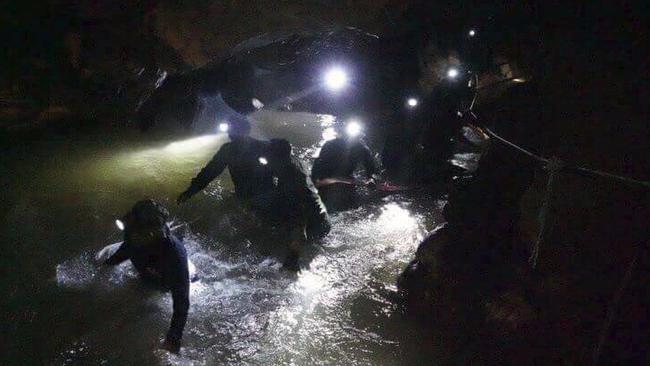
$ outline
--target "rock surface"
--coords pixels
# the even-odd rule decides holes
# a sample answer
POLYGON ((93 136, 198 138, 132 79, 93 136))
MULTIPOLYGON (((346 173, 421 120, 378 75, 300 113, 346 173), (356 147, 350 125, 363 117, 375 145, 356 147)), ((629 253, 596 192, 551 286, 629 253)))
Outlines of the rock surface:
MULTIPOLYGON (((631 260, 638 254, 642 264, 631 279, 599 357, 600 364, 642 363, 648 357, 646 348, 631 345, 647 344, 648 334, 634 325, 644 321, 643 310, 649 299, 642 279, 648 267, 648 219, 650 199, 647 188, 566 172, 558 174, 550 200, 546 234, 541 244, 537 266, 532 269, 528 261, 540 230, 539 211, 545 196, 548 174, 541 165, 493 139, 470 184, 452 191, 446 211, 447 227, 435 232, 421 244, 414 260, 405 270, 399 283, 411 308, 430 315, 438 322, 448 323, 450 313, 458 323, 470 321, 483 329, 467 342, 482 345, 476 356, 493 354, 495 349, 508 351, 489 363, 502 364, 591 364, 610 303, 631 260)), ((529 81, 486 98, 477 106, 478 121, 507 139, 548 158, 556 156, 569 163, 608 171, 646 181, 650 180, 648 110, 625 96, 649 95, 647 79, 637 78, 642 71, 626 56, 641 51, 638 34, 632 25, 642 23, 642 19, 615 6, 563 6, 561 10, 548 3, 517 16, 532 20, 530 30, 510 39, 509 50, 520 49, 517 63, 530 72, 529 81), (611 51, 607 39, 616 39, 617 50, 611 51), (539 41, 521 47, 531 35, 539 41)))

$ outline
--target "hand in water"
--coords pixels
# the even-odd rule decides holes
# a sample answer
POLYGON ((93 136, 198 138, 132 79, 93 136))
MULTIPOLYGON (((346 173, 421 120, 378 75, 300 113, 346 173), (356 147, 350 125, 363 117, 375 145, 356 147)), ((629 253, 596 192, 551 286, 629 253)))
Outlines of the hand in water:
POLYGON ((177 199, 177 204, 179 205, 185 202, 190 199, 192 195, 188 192, 186 191, 182 193, 181 193, 177 199))
POLYGON ((180 342, 174 342, 167 339, 160 345, 160 349, 166 350, 172 353, 177 354, 180 352, 180 342))

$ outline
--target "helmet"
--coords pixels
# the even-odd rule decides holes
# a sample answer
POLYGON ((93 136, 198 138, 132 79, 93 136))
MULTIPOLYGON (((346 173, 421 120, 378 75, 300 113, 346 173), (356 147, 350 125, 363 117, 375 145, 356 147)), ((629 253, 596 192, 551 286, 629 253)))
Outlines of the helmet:
POLYGON ((169 213, 167 209, 157 202, 151 199, 146 199, 137 202, 127 214, 123 218, 124 228, 125 234, 132 238, 137 238, 139 239, 147 233, 155 234, 157 236, 167 236, 169 232, 167 224, 169 217, 169 213))

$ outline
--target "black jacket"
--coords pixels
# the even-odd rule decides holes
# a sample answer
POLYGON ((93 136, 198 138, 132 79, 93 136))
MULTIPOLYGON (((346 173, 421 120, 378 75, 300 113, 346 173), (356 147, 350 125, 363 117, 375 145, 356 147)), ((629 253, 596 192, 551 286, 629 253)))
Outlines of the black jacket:
POLYGON ((306 225, 307 235, 309 239, 316 239, 326 235, 331 227, 327 210, 320 197, 306 169, 301 162, 294 158, 292 158, 290 163, 283 166, 274 172, 278 179, 277 186, 277 191, 284 201, 286 212, 290 220, 295 220, 306 225))
POLYGON ((190 283, 187 253, 180 239, 170 235, 168 237, 150 245, 137 247, 126 241, 119 248, 105 263, 109 265, 116 265, 126 260, 130 259, 139 274, 146 279, 154 280, 171 291, 173 302, 173 314, 170 327, 166 339, 176 344, 180 342, 187 318, 189 307, 189 289, 190 283))
POLYGON ((351 178, 356 168, 362 164, 366 171, 367 176, 370 178, 377 173, 376 163, 368 146, 360 140, 350 140, 343 138, 337 138, 327 142, 322 148, 318 157, 315 161, 312 170, 312 179, 317 180, 327 178, 351 178))
POLYGON ((188 190, 192 195, 202 190, 213 180, 221 174, 226 167, 228 168, 235 187, 236 196, 242 199, 247 199, 264 192, 270 192, 273 188, 273 181, 271 172, 267 167, 259 162, 259 158, 263 155, 268 143, 250 137, 246 137, 236 142, 231 142, 224 144, 211 160, 192 181, 188 190))

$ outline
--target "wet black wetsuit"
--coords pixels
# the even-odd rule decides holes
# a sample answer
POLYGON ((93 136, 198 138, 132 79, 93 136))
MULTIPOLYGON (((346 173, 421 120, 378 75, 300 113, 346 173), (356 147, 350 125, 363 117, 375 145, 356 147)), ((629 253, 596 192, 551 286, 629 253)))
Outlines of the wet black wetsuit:
POLYGON ((259 159, 263 154, 269 143, 249 137, 244 137, 235 141, 224 144, 211 160, 199 173, 192 181, 190 186, 187 191, 192 195, 202 190, 213 180, 222 173, 226 167, 228 168, 235 188, 235 193, 238 198, 245 200, 249 199, 260 194, 267 193, 273 189, 273 181, 271 172, 267 167, 259 162, 259 159))
POLYGON ((120 247, 104 264, 116 265, 126 260, 130 260, 142 278, 159 284, 171 291, 173 302, 173 314, 170 327, 166 336, 167 340, 174 344, 180 344, 188 313, 189 305, 189 289, 190 283, 187 254, 183 244, 181 240, 171 235, 159 240, 151 245, 135 246, 127 240, 120 247))
POLYGON ((377 173, 377 166, 370 150, 366 144, 360 140, 350 140, 343 138, 337 138, 324 144, 320 152, 319 156, 314 163, 312 170, 312 179, 315 181, 326 178, 352 178, 354 171, 361 164, 365 168, 366 174, 369 178, 377 173))
MULTIPOLYGON (((362 140, 350 140, 343 138, 337 138, 326 143, 321 150, 319 156, 314 163, 312 170, 312 178, 315 182, 321 179, 332 178, 353 179, 353 174, 356 168, 361 165, 365 168, 365 171, 368 178, 372 178, 377 172, 377 168, 375 160, 368 146, 362 140)), ((319 187, 319 192, 328 209, 335 211, 343 210, 353 208, 359 206, 359 198, 356 192, 354 185, 342 184, 331 184, 319 187)))
POLYGON ((286 225, 293 227, 305 225, 305 230, 306 238, 310 240, 322 238, 329 233, 331 226, 327 211, 306 169, 301 162, 292 157, 290 163, 286 164, 274 172, 278 179, 276 191, 278 201, 276 207, 286 225))

